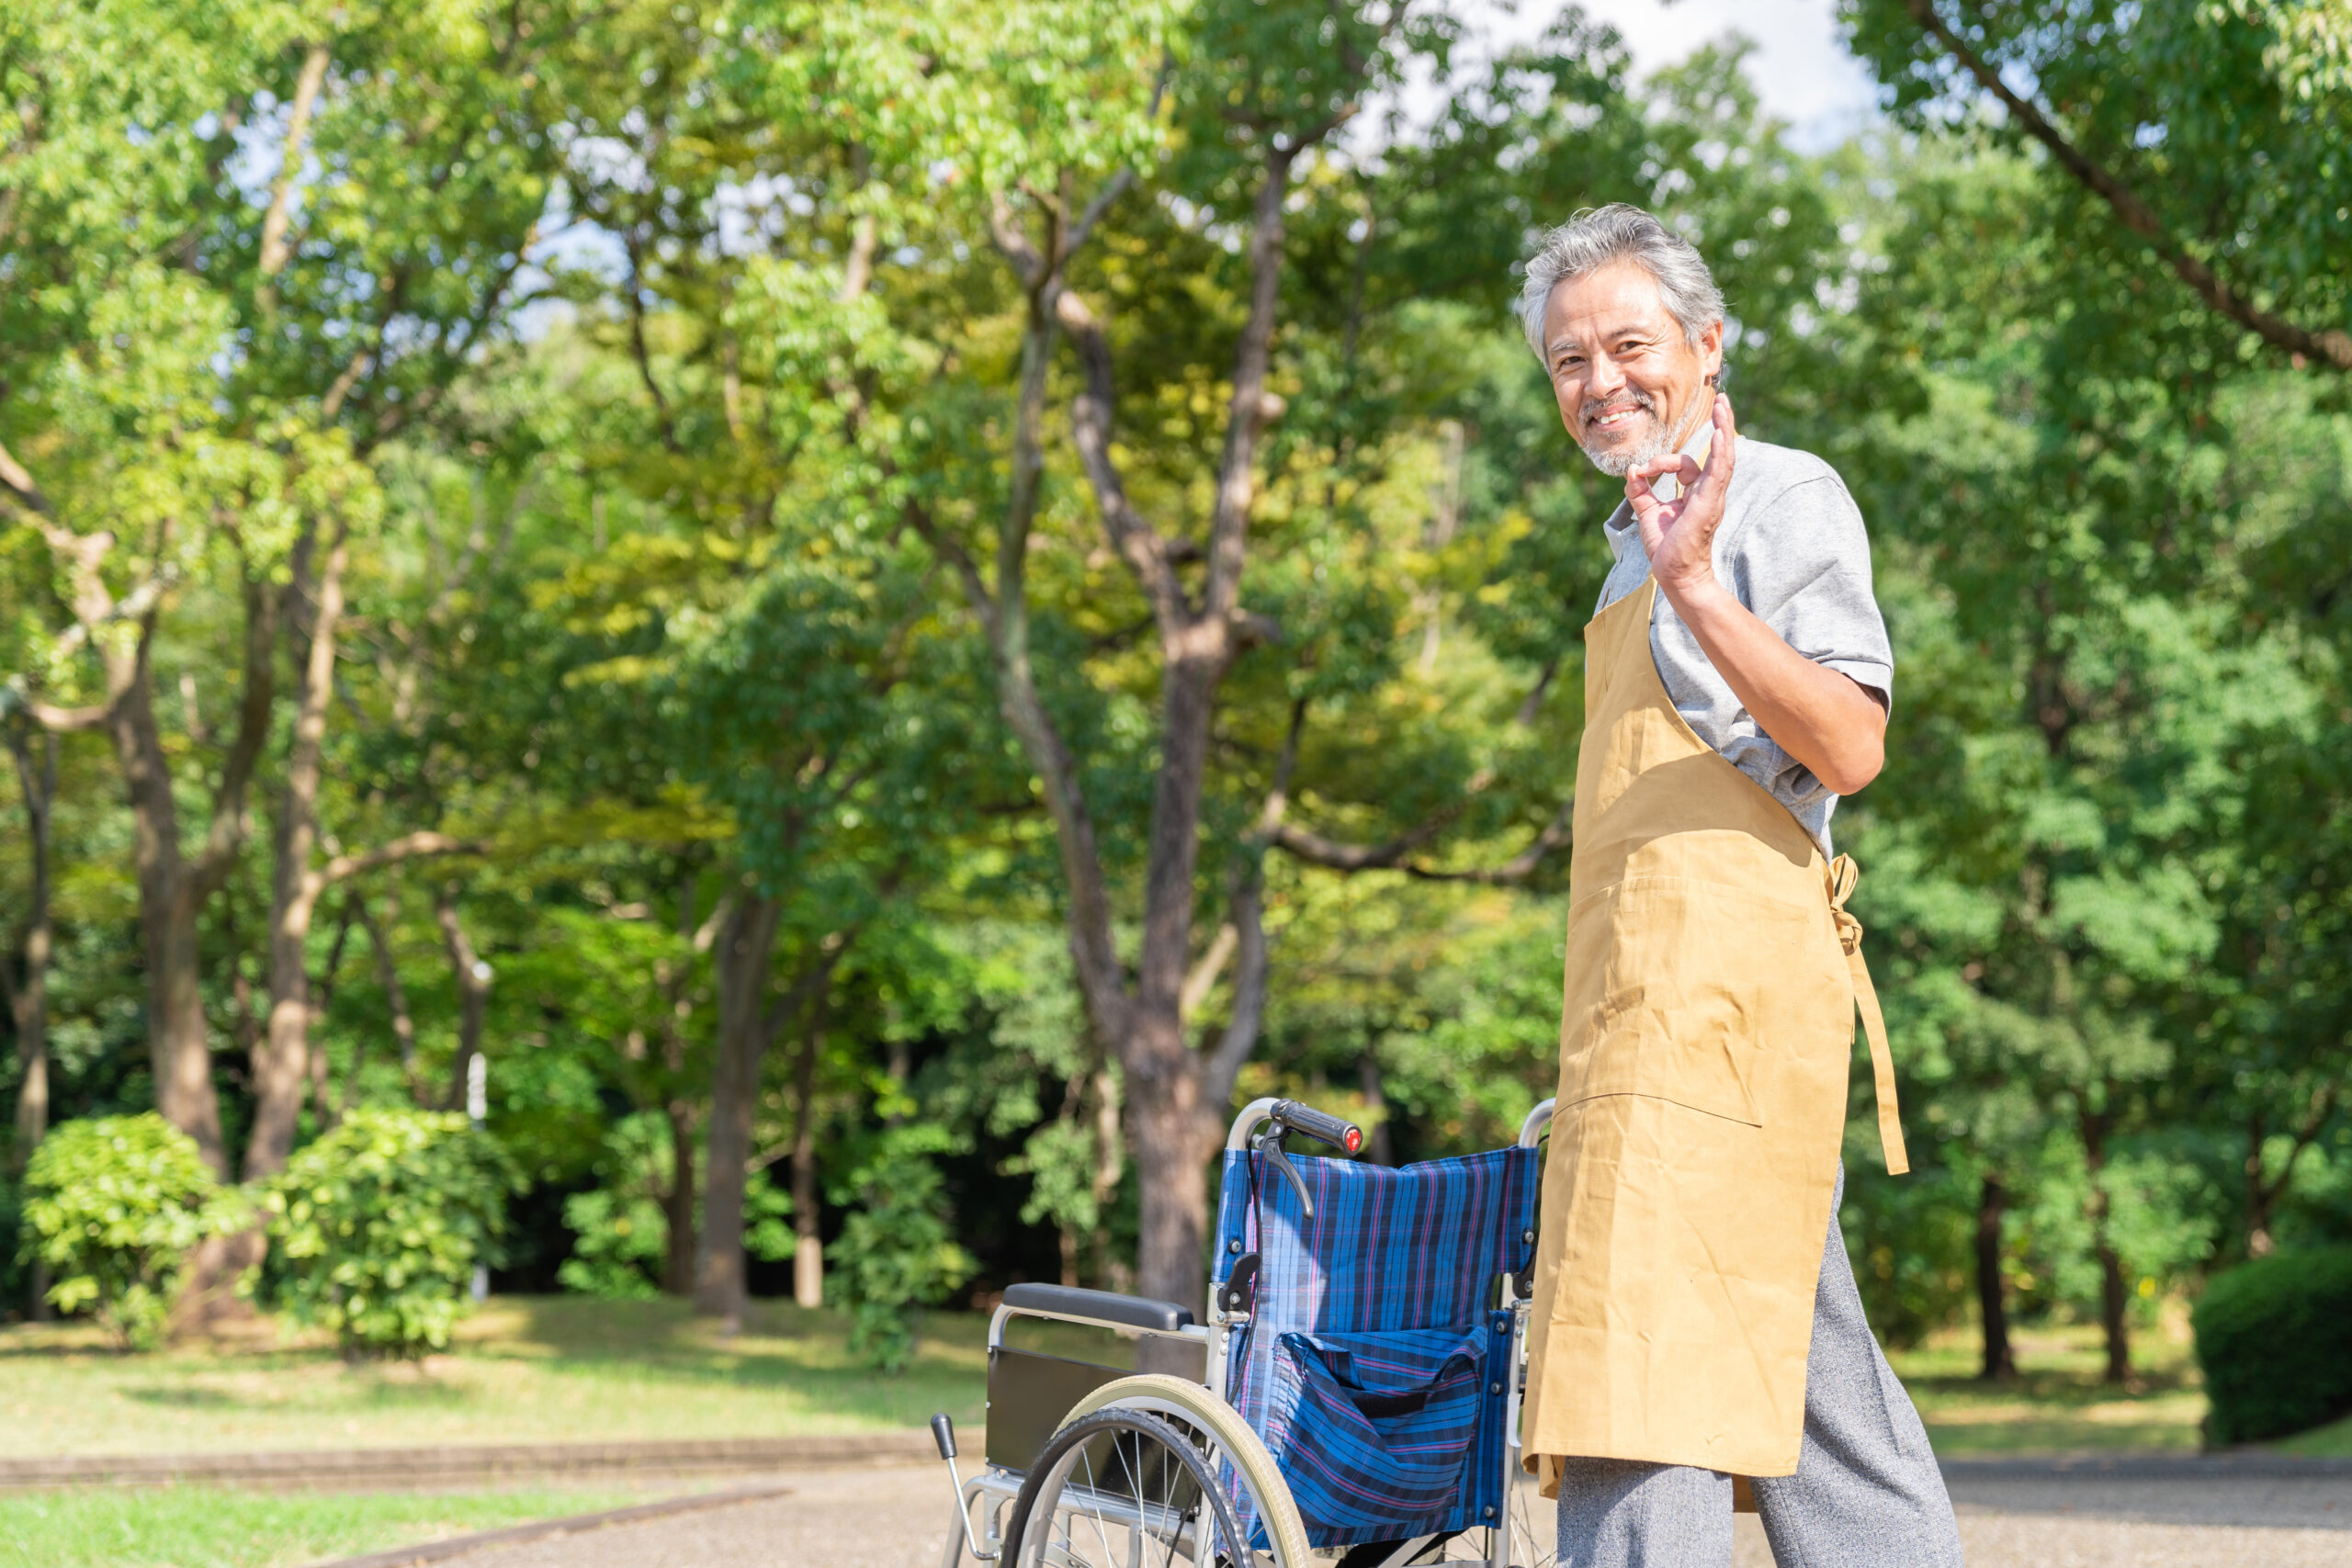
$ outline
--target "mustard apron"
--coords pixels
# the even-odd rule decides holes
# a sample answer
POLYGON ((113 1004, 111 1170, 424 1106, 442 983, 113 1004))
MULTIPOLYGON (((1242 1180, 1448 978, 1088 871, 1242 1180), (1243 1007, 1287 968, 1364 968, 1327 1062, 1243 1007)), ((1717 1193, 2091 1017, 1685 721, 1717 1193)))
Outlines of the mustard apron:
POLYGON ((1656 670, 1649 635, 1657 586, 1649 579, 1587 626, 1586 720, 1577 775, 1559 1087, 1544 1173, 1523 1431, 1526 1461, 1555 1495, 1560 1455, 1698 1466, 1742 1476, 1788 1476, 1798 1467, 1815 1298, 1845 1121, 1855 1009, 1860 1006, 1872 1055, 1883 1145, 1890 1171, 1907 1169, 1882 1020, 1860 950, 1860 926, 1843 908, 1858 874, 1848 856, 1828 865, 1812 837, 1780 803, 1699 738, 1675 707, 1656 670))

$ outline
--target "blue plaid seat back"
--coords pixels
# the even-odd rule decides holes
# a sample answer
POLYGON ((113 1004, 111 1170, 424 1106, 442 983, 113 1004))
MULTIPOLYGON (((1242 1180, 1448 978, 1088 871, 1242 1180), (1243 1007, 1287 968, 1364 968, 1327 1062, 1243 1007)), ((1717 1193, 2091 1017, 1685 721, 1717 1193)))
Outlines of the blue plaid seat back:
POLYGON ((1500 1516, 1511 1318, 1492 1305, 1495 1277, 1532 1269, 1540 1168, 1537 1151, 1515 1147, 1398 1168, 1292 1155, 1313 1201, 1314 1220, 1306 1221, 1293 1188, 1256 1153, 1227 1153, 1213 1275, 1222 1284, 1238 1257, 1255 1251, 1261 1259, 1252 1323, 1236 1337, 1226 1394, 1274 1453, 1317 1547, 1389 1540, 1495 1524, 1500 1516))

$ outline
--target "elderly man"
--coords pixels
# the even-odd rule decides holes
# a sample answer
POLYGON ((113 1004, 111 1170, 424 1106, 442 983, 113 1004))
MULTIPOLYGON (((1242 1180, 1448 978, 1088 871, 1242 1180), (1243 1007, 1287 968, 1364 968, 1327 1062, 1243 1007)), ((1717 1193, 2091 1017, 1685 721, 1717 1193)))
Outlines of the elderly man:
POLYGON ((1891 696, 1892 649, 1873 600, 1864 523, 1837 474, 1817 457, 1738 436, 1721 391, 1724 301, 1696 250, 1645 211, 1615 205, 1581 215, 1549 236, 1528 266, 1521 310, 1528 340, 1550 374, 1566 429, 1600 470, 1625 479, 1625 502, 1604 525, 1616 561, 1587 633, 1587 716, 1577 776, 1558 1105, 1545 1168, 1524 1431, 1527 1460, 1558 1497, 1562 1568, 1728 1564, 1736 1477, 1744 1477, 1782 1568, 1942 1568, 1961 1562, 1955 1520, 1919 1418, 1871 1336, 1836 1220, 1855 1008, 1870 1033, 1888 1167, 1905 1168, 1883 1032, 1847 899, 1856 873, 1829 849, 1833 807, 1879 772, 1891 696))

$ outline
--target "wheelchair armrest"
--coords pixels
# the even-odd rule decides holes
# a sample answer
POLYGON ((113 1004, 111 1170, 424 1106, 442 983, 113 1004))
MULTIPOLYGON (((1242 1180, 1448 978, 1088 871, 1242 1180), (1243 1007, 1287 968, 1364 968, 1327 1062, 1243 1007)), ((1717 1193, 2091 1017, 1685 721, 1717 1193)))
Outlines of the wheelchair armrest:
POLYGON ((1021 1283, 1007 1287, 1001 1298, 1002 1307, 1017 1313, 1032 1313, 1113 1325, 1160 1334, 1178 1334, 1193 1325, 1194 1316, 1191 1309, 1161 1300, 1129 1296, 1109 1292, 1039 1283, 1021 1283))

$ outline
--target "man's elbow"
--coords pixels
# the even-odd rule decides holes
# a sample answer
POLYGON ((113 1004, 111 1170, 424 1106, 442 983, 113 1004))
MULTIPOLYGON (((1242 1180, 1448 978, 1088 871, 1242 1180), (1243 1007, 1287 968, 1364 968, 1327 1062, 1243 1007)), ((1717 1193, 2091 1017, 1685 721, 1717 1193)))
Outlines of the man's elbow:
POLYGON ((1879 775, 1884 765, 1883 737, 1857 737, 1815 774, 1826 788, 1842 797, 1858 794, 1879 775))

